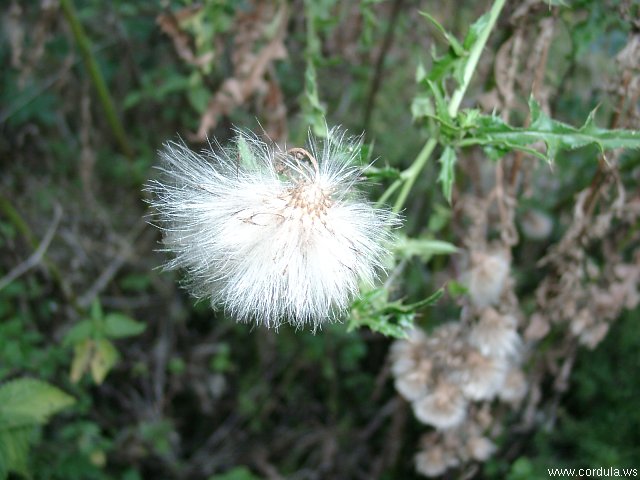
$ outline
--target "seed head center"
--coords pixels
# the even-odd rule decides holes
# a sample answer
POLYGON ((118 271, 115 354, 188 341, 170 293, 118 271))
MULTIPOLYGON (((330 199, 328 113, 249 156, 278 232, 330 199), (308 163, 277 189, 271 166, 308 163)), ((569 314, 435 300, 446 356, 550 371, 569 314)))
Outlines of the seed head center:
POLYGON ((326 214, 327 210, 332 203, 328 192, 315 183, 305 182, 301 182, 290 189, 288 193, 287 204, 287 208, 315 217, 320 217, 326 214))

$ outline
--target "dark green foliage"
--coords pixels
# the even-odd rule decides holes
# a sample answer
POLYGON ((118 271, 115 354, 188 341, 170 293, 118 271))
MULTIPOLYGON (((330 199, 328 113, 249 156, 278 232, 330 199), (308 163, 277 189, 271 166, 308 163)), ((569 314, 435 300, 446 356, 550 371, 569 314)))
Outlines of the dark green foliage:
MULTIPOLYGON (((139 186, 156 175, 156 150, 177 135, 199 150, 192 136, 224 82, 234 76, 238 16, 253 13, 258 2, 221 0, 148 2, 76 0, 77 17, 115 110, 106 116, 94 75, 88 72, 66 18, 55 2, 5 2, 0 9, 0 173, 0 279, 35 253, 50 225, 56 205, 62 207, 62 220, 41 259, 0 291, 0 478, 128 480, 174 478, 220 480, 252 480, 265 477, 416 479, 412 459, 424 430, 395 392, 386 367, 390 337, 403 337, 414 323, 429 328, 458 317, 466 286, 455 280, 465 245, 455 201, 460 191, 478 194, 484 187, 481 172, 467 171, 465 160, 475 155, 494 162, 517 150, 527 165, 542 158, 545 176, 533 172, 532 196, 520 200, 519 211, 531 208, 545 211, 555 220, 552 238, 514 250, 518 294, 528 314, 535 311, 534 284, 546 271, 536 263, 569 224, 576 194, 597 179, 598 156, 619 148, 630 149, 619 157, 621 180, 630 196, 637 192, 640 137, 611 122, 619 106, 609 83, 617 67, 614 59, 637 27, 638 4, 620 1, 541 2, 521 22, 555 19, 557 32, 541 82, 554 94, 535 97, 528 85, 518 92, 514 114, 507 119, 479 104, 482 94, 495 88, 494 68, 498 49, 520 24, 507 20, 520 3, 508 1, 493 25, 489 11, 497 2, 319 1, 287 1, 286 58, 272 62, 264 76, 268 81, 220 119, 209 135, 225 145, 234 125, 256 131, 269 130, 272 112, 284 110, 288 146, 303 144, 309 127, 320 136, 327 126, 342 125, 355 135, 365 131, 359 154, 371 200, 392 204, 406 218, 406 227, 398 236, 389 285, 371 290, 353 303, 351 317, 313 333, 282 327, 277 333, 235 323, 203 302, 194 304, 177 285, 178 275, 157 270, 167 259, 157 231, 145 224, 146 206, 139 186), (159 14, 175 14, 186 45, 201 63, 186 61, 160 26, 159 14), (113 132, 113 121, 122 123, 130 158, 121 151, 113 132), (255 106, 266 98, 276 103, 260 110, 255 106)), ((640 326, 637 311, 625 313, 596 351, 579 350, 569 391, 544 411, 537 431, 503 435, 496 455, 475 478, 535 479, 547 477, 546 467, 638 466, 640 438, 639 381, 640 326)), ((264 44, 248 41, 247 56, 258 57, 264 44)), ((623 240, 619 254, 629 259, 637 246, 623 240)), ((256 162, 241 144, 239 162, 256 162)), ((546 378, 542 395, 554 396, 546 378)), ((556 336, 535 348, 546 349, 556 336)))

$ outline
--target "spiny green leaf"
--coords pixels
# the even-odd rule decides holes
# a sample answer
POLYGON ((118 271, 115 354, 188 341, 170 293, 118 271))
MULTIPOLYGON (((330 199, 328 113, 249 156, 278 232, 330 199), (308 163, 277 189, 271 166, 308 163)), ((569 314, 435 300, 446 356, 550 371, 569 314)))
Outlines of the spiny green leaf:
POLYGON ((307 122, 311 127, 315 135, 323 138, 327 138, 327 128, 325 119, 326 111, 325 107, 320 103, 316 78, 316 71, 312 60, 308 58, 305 74, 305 86, 302 104, 303 113, 307 122))
POLYGON ((491 16, 490 12, 486 12, 473 23, 469 29, 463 41, 463 47, 466 51, 470 51, 478 40, 482 32, 487 26, 489 22, 491 16))
POLYGON ((442 190, 443 194, 449 203, 451 203, 453 185, 455 178, 455 165, 457 158, 455 150, 452 147, 446 146, 439 160, 440 165, 441 163, 440 172, 438 178, 438 182, 442 183, 442 190))
MULTIPOLYGON (((75 402, 73 398, 61 390, 40 380, 29 378, 22 378, 5 383, 0 388, 0 418, 10 418, 14 416, 30 421, 31 425, 44 424, 50 416, 71 405, 75 402)), ((0 431, 4 426, 0 424, 0 431)))
POLYGON ((401 174, 400 170, 394 167, 387 166, 379 168, 373 166, 369 166, 362 172, 365 177, 374 181, 387 180, 395 180, 400 178, 401 174))
POLYGON ((408 330, 413 327, 416 313, 420 309, 433 304, 445 293, 442 288, 423 300, 412 304, 404 304, 402 300, 388 302, 388 292, 383 288, 378 288, 364 293, 360 298, 353 302, 348 331, 363 327, 367 327, 386 336, 396 338, 406 338, 408 330))
POLYGON ((366 327, 385 336, 396 338, 405 338, 407 330, 413 326, 414 315, 400 312, 396 314, 386 311, 388 292, 383 288, 371 290, 362 294, 361 297, 355 300, 352 305, 351 314, 347 331, 350 332, 359 328, 366 327))
POLYGON ((442 35, 448 43, 452 49, 456 56, 464 56, 467 52, 454 35, 450 33, 432 16, 428 12, 419 11, 419 13, 430 21, 442 35))
POLYGON ((457 247, 449 242, 425 238, 409 238, 402 236, 398 238, 395 247, 395 253, 401 258, 408 259, 414 256, 420 257, 423 261, 427 262, 435 255, 444 255, 456 253, 458 251, 457 247))
POLYGON ((414 313, 418 310, 424 307, 434 305, 444 294, 444 289, 440 288, 435 292, 427 298, 412 304, 405 305, 401 301, 397 301, 387 304, 385 311, 392 313, 414 313))
POLYGON ((530 127, 513 127, 507 124, 499 117, 484 115, 478 117, 475 128, 470 130, 470 136, 459 142, 460 146, 476 144, 493 147, 498 151, 521 150, 536 156, 549 162, 553 161, 558 151, 563 150, 570 150, 590 145, 595 145, 602 151, 618 148, 640 148, 640 131, 598 128, 594 121, 595 110, 591 112, 583 126, 576 127, 554 120, 544 113, 537 102, 532 97, 529 102, 532 120, 530 127), (539 152, 529 146, 540 141, 545 142, 546 152, 539 152))

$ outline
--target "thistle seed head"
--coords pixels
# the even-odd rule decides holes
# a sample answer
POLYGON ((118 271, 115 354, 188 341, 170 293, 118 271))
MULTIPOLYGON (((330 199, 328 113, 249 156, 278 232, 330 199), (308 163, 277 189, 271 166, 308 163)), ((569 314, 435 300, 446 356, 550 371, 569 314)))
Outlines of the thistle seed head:
POLYGON ((309 324, 315 327, 344 315, 361 284, 372 286, 383 271, 392 238, 392 227, 399 225, 399 218, 387 210, 376 208, 362 196, 358 187, 363 169, 357 162, 359 143, 333 128, 326 139, 319 143, 310 138, 308 148, 281 149, 245 132, 238 132, 233 147, 196 153, 181 143, 168 143, 160 153, 162 177, 148 183, 147 188, 152 194, 151 204, 164 234, 164 244, 173 257, 166 268, 185 270, 189 290, 198 298, 206 298, 240 321, 275 327, 286 321, 298 327, 309 324))

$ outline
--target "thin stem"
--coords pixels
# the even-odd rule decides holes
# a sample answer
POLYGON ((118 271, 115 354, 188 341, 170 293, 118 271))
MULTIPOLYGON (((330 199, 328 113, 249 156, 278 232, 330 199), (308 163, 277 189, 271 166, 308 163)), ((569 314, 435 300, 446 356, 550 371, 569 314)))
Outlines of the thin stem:
MULTIPOLYGON (((4 214, 33 249, 37 250, 39 246, 30 228, 19 213, 8 199, 0 194, 0 214, 4 214)), ((65 281, 61 271, 55 263, 47 257, 46 252, 42 252, 42 261, 47 268, 49 273, 60 288, 65 298, 78 313, 82 311, 77 304, 75 297, 69 286, 65 281)))
POLYGON ((393 208, 393 211, 397 213, 402 209, 410 191, 418 176, 437 145, 437 141, 435 138, 431 138, 426 143, 414 162, 408 170, 406 171, 407 177, 398 196, 393 208))
POLYGON ((481 32, 477 40, 470 51, 469 56, 464 68, 462 84, 456 89, 449 104, 448 113, 453 118, 457 116, 458 110, 477 66, 480 57, 501 10, 504 6, 506 0, 495 0, 491 8, 487 25, 481 32))
POLYGON ((395 180, 385 191, 375 203, 376 207, 379 207, 385 204, 386 202, 391 196, 402 184, 403 179, 401 178, 395 180))
POLYGON ((380 87, 383 75, 384 63, 386 56, 392 44, 394 31, 397 24, 397 20, 404 0, 395 0, 392 6, 391 15, 380 51, 376 63, 373 77, 366 103, 363 124, 364 131, 367 132, 374 106, 376 97, 380 87))
POLYGON ((87 70, 103 107, 107 121, 111 129, 120 148, 129 159, 133 158, 133 152, 127 140, 124 128, 117 115, 115 107, 97 62, 92 52, 91 43, 85 32, 83 27, 78 18, 71 0, 60 0, 60 4, 62 8, 64 15, 72 31, 74 38, 84 62, 87 70))

